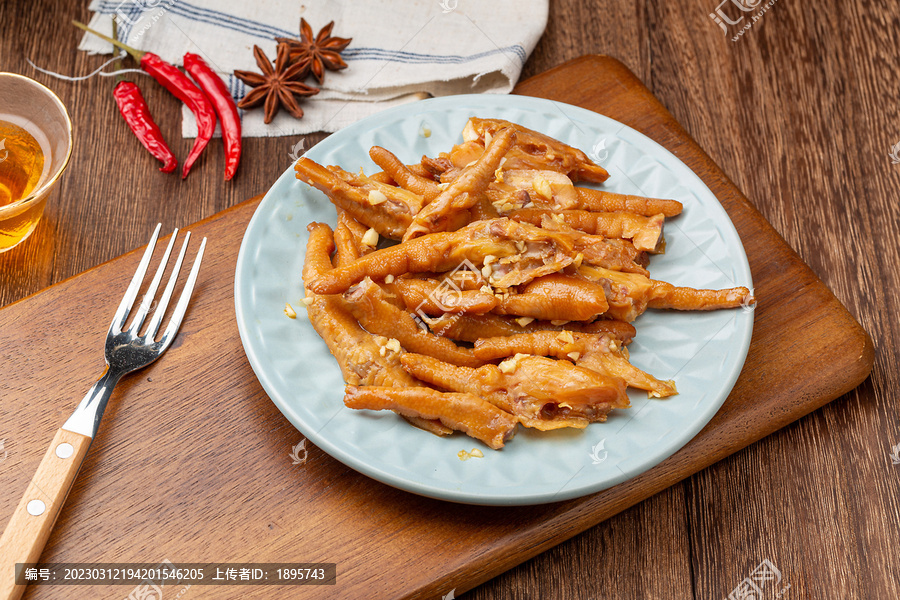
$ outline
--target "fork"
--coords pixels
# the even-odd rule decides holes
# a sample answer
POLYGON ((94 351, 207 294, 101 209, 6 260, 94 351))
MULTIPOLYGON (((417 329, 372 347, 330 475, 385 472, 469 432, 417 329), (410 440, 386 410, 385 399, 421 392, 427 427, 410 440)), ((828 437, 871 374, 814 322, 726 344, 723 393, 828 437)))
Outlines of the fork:
POLYGON ((187 233, 163 293, 143 335, 139 335, 161 281, 178 233, 176 228, 170 239, 159 266, 138 307, 130 326, 126 326, 151 259, 161 226, 157 225, 135 273, 117 310, 107 333, 105 345, 106 369, 69 418, 57 432, 0 539, 0 599, 18 599, 24 591, 26 585, 17 585, 15 579, 16 563, 37 563, 48 537, 92 441, 97 433, 100 421, 113 389, 122 376, 151 364, 169 347, 181 324, 196 281, 206 242, 203 238, 182 292, 160 340, 155 339, 175 287, 190 237, 187 233))

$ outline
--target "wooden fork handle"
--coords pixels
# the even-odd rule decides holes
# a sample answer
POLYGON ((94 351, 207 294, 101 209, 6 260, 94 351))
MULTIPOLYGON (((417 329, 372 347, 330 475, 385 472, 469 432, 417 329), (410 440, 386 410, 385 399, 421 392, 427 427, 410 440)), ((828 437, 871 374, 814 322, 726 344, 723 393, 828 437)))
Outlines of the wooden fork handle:
POLYGON ((64 429, 59 429, 5 529, 0 541, 0 600, 15 600, 21 597, 26 585, 16 585, 15 578, 16 563, 37 563, 59 513, 92 441, 90 437, 68 431, 64 429))

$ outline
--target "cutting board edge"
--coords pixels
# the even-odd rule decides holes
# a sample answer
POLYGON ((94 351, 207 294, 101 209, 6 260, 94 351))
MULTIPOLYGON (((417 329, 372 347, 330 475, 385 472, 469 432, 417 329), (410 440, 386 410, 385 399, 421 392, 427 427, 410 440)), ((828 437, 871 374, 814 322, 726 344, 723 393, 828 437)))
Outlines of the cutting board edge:
MULTIPOLYGON (((604 513, 593 513, 586 507, 565 521, 570 526, 558 528, 563 532, 557 536, 543 539, 533 530, 516 537, 522 545, 513 544, 511 539, 506 547, 498 546, 492 551, 487 551, 479 557, 485 565, 490 564, 491 568, 482 567, 473 573, 464 562, 458 568, 408 595, 403 600, 423 600, 442 596, 442 592, 451 589, 464 593, 475 588, 603 522, 608 519, 672 487, 769 436, 780 432, 789 425, 797 422, 852 391, 867 379, 871 371, 874 358, 874 349, 869 334, 859 327, 866 339, 863 350, 873 358, 861 362, 869 365, 860 369, 860 376, 835 394, 825 396, 822 400, 805 406, 808 410, 800 414, 795 414, 775 428, 736 446, 731 446, 721 455, 711 455, 709 460, 693 464, 684 469, 678 470, 673 478, 660 485, 649 488, 640 486, 642 480, 640 475, 630 482, 640 492, 619 503, 604 513), (526 547, 527 551, 523 553, 520 547, 526 547)), ((560 502, 560 504, 585 502, 589 497, 560 502)), ((665 461, 654 468, 665 468, 665 461)), ((594 495, 603 494, 602 490, 594 495)))
MULTIPOLYGON (((131 256, 143 251, 147 245, 143 244, 134 249, 100 263, 76 274, 72 275, 53 284, 17 300, 0 308, 0 316, 6 310, 11 309, 42 295, 64 288, 85 275, 99 271, 123 258, 131 256)), ((259 202, 265 194, 259 194, 207 217, 195 222, 179 230, 191 231, 218 220, 255 202, 259 202)), ((159 241, 168 239, 170 234, 160 235, 159 241)), ((209 241, 214 244, 214 239, 209 241)))
MULTIPOLYGON (((848 326, 853 327, 862 335, 862 346, 860 350, 861 366, 859 372, 852 377, 855 383, 832 400, 850 391, 862 383, 869 375, 874 367, 875 354, 874 343, 869 333, 859 321, 840 300, 821 278, 813 271, 800 255, 772 225, 736 184, 706 152, 665 106, 622 61, 612 56, 600 54, 588 54, 570 60, 519 83, 511 93, 527 93, 531 87, 538 86, 540 82, 582 64, 599 64, 602 69, 614 71, 616 80, 626 87, 623 80, 627 80, 637 85, 638 92, 643 98, 659 107, 668 128, 674 130, 683 143, 688 144, 694 152, 698 153, 706 164, 712 167, 712 174, 721 181, 715 182, 733 190, 730 201, 736 201, 748 212, 747 216, 763 227, 766 233, 777 238, 779 242, 790 254, 795 263, 805 269, 816 286, 827 292, 831 300, 849 319, 848 326)), ((709 187, 711 182, 699 175, 709 187)), ((748 256, 748 263, 753 259, 748 256)))
MULTIPOLYGON (((579 529, 560 528, 565 532, 549 538, 534 546, 526 546, 526 550, 522 554, 516 555, 510 554, 510 560, 504 564, 503 568, 495 572, 493 568, 490 569, 490 573, 484 570, 491 561, 485 559, 478 567, 473 570, 472 565, 478 562, 469 558, 468 566, 462 565, 452 573, 460 573, 459 578, 455 575, 451 574, 434 581, 431 585, 416 590, 413 595, 407 597, 419 598, 434 597, 441 594, 437 591, 443 588, 443 593, 451 588, 446 584, 453 583, 457 589, 469 589, 486 581, 496 576, 506 570, 531 558, 573 536, 589 528, 606 519, 612 515, 607 515, 595 518, 594 522, 590 522, 592 519, 587 518, 588 507, 583 507, 584 515, 577 510, 573 513, 565 514, 561 508, 559 515, 559 522, 579 525, 584 523, 584 527, 579 529), (466 581, 463 585, 458 585, 466 580, 464 575, 466 572, 470 573, 470 577, 474 577, 472 586, 467 587, 469 582, 466 581)), ((871 338, 862 326, 847 312, 845 307, 835 298, 842 308, 865 336, 863 340, 863 348, 868 349, 871 356, 868 369, 860 379, 846 390, 838 394, 831 398, 826 399, 816 406, 812 406, 808 412, 798 416, 789 422, 793 422, 807 415, 858 386, 868 375, 874 362, 874 349, 871 338)), ((681 481, 687 477, 708 467, 722 458, 717 458, 708 464, 700 466, 700 468, 657 490, 652 491, 645 496, 637 498, 633 503, 629 497, 627 502, 620 502, 621 508, 616 508, 612 514, 615 514, 632 506, 681 481)), ((222 218, 228 213, 243 208, 252 203, 260 198, 260 195, 254 198, 246 200, 235 206, 210 216, 192 225, 193 228, 222 218)), ((587 55, 589 56, 579 58, 554 68, 547 73, 567 67, 573 62, 584 61, 594 62, 598 59, 605 59, 621 65, 634 78, 633 74, 616 59, 599 55, 587 55)), ((24 300, 46 292, 70 281, 95 269, 99 269, 121 257, 117 257, 81 273, 42 290, 24 300)), ((518 536, 519 539, 527 540, 529 536, 535 537, 536 530, 525 531, 518 536)), ((740 448, 746 447, 754 443, 763 437, 781 429, 781 426, 776 429, 769 432, 757 439, 750 441, 740 448)), ((740 191, 723 172, 722 174, 739 194, 740 191)), ((684 136, 693 144, 696 146, 696 142, 684 131, 684 136)), ((697 150, 701 152, 706 159, 712 162, 698 145, 697 150)), ((816 277, 824 289, 831 293, 830 289, 816 277)), ((9 308, 18 305, 22 300, 16 302, 3 308, 9 308)), ((128 256, 140 250, 136 249, 122 256, 128 256)), ((479 559, 490 553, 483 553, 478 555, 479 559)), ((744 198, 748 205, 756 210, 755 207, 744 198)), ((806 266, 798 256, 797 258, 798 262, 806 266)), ((576 503, 583 500, 574 500, 569 503, 576 503)), ((777 236, 777 231, 772 230, 777 236)))
MULTIPOLYGON (((528 552, 520 553, 513 543, 482 555, 482 564, 498 565, 489 569, 481 568, 475 574, 463 564, 454 571, 407 596, 407 600, 415 600, 434 597, 451 586, 464 592, 472 589, 606 520, 611 517, 673 486, 794 423, 806 417, 837 399, 853 391, 869 377, 874 367, 875 353, 874 343, 869 333, 834 294, 832 290, 812 271, 802 258, 771 225, 731 179, 655 97, 650 94, 649 98, 663 109, 669 124, 673 124, 685 141, 712 166, 725 185, 735 189, 737 199, 751 212, 753 220, 758 220, 790 250, 794 261, 809 271, 817 287, 812 293, 826 294, 828 302, 848 320, 849 336, 855 333, 859 349, 859 358, 848 365, 857 365, 849 378, 838 378, 843 384, 834 389, 824 383, 819 387, 831 390, 823 395, 811 394, 815 401, 803 404, 803 410, 780 422, 776 428, 744 440, 739 445, 731 446, 723 455, 710 455, 710 459, 679 470, 673 478, 654 488, 642 488, 649 493, 629 497, 628 502, 605 513, 592 514, 589 508, 583 509, 584 519, 577 514, 573 520, 566 519, 575 528, 564 528, 566 534, 546 539, 535 545, 525 542, 528 552)), ((641 84, 640 88, 647 89, 639 79, 618 59, 604 55, 586 55, 572 60, 524 81, 512 93, 527 92, 529 85, 581 63, 603 63, 641 84)), ((538 537, 531 530, 524 537, 538 537)), ((582 498, 566 502, 577 503, 586 500, 582 498)), ((639 475, 632 483, 641 481, 639 475)), ((665 465, 665 461, 656 467, 665 465)))

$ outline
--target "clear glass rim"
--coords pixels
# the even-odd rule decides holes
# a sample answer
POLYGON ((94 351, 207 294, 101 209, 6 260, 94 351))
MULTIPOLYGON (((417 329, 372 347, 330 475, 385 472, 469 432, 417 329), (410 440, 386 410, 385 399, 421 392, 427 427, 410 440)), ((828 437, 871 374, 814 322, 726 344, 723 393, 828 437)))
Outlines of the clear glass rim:
POLYGON ((68 111, 56 93, 44 85, 28 77, 16 73, 4 72, 0 71, 0 79, 11 78, 16 79, 27 85, 31 85, 50 98, 60 111, 65 120, 67 136, 67 148, 66 155, 60 165, 42 185, 34 190, 26 197, 0 208, 0 213, 20 207, 24 204, 33 202, 41 198, 53 187, 68 165, 74 145, 72 124, 68 111))

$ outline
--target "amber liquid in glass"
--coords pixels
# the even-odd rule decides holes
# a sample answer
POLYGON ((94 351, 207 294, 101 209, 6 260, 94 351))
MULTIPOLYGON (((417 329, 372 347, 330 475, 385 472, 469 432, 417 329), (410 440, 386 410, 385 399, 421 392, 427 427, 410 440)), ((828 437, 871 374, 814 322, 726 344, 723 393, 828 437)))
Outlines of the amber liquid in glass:
POLYGON ((7 115, 0 115, 0 251, 13 246, 30 234, 41 217, 45 203, 44 199, 31 203, 24 203, 20 208, 12 205, 29 196, 42 182, 45 171, 45 163, 49 163, 49 156, 45 156, 45 149, 49 144, 42 145, 37 138, 44 138, 42 132, 28 129, 8 119, 7 115))

